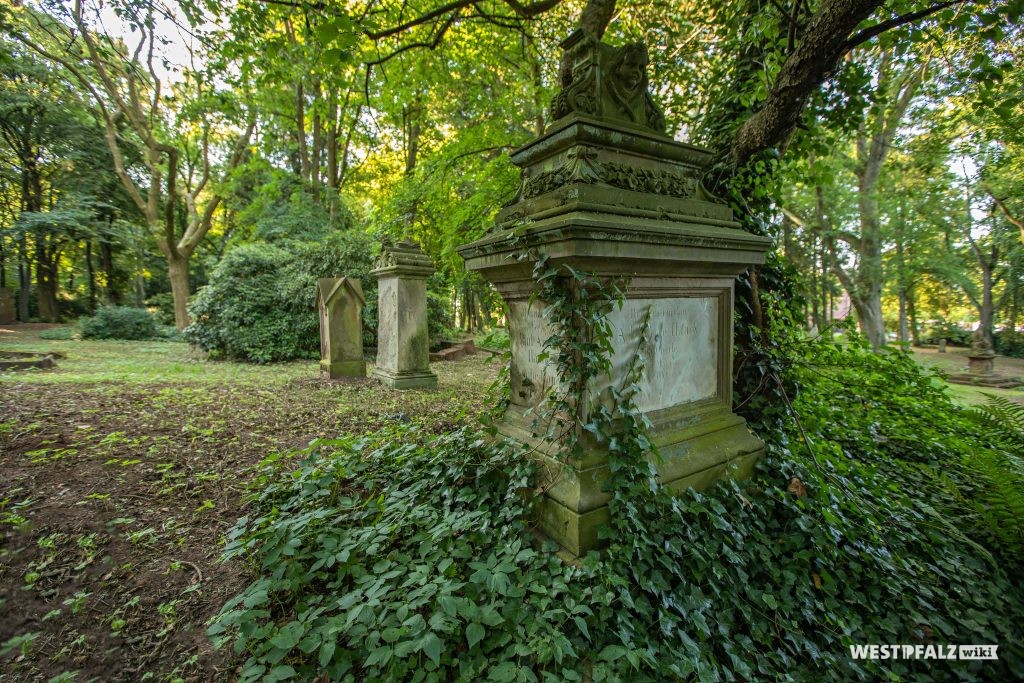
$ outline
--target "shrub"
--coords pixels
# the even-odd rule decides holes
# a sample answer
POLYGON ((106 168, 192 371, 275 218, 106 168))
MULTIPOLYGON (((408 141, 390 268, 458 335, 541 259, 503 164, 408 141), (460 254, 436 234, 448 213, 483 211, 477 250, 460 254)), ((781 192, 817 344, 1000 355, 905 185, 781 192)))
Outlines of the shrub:
POLYGON ((1024 332, 1020 332, 1013 330, 1002 330, 994 332, 994 343, 995 351, 1001 355, 1020 358, 1024 358, 1024 332))
POLYGON ((454 324, 454 318, 451 312, 451 299, 428 289, 427 294, 427 312, 428 328, 431 350, 436 350, 440 348, 440 341, 450 339, 455 335, 454 324))
POLYGON ((132 340, 143 340, 157 338, 159 334, 157 323, 153 316, 145 309, 121 306, 104 306, 99 308, 94 316, 80 319, 78 325, 82 338, 132 340))
POLYGON ((493 328, 483 335, 477 338, 476 344, 480 347, 495 350, 506 350, 510 348, 510 340, 508 332, 505 328, 493 328))
MULTIPOLYGON (((258 243, 239 246, 228 252, 214 271, 209 284, 200 290, 190 306, 191 324, 184 332, 184 338, 217 357, 266 363, 301 358, 317 358, 319 351, 319 323, 315 308, 316 282, 318 278, 344 275, 361 279, 368 302, 376 297, 375 281, 369 275, 373 242, 367 235, 357 232, 335 233, 320 243, 288 243, 282 247, 258 243)), ((364 341, 369 331, 372 344, 376 327, 375 308, 364 308, 364 341)))
POLYGON ((922 342, 928 344, 938 344, 941 339, 946 339, 948 344, 953 346, 968 347, 972 344, 972 331, 951 322, 941 322, 930 327, 922 337, 922 342))
POLYGON ((297 303, 283 296, 281 270, 295 260, 294 255, 277 247, 260 244, 239 246, 227 253, 213 273, 210 284, 200 289, 190 306, 191 323, 182 333, 185 339, 207 351, 214 357, 268 362, 288 359, 309 354, 309 345, 305 337, 308 331, 300 313, 298 326, 294 312, 297 303))

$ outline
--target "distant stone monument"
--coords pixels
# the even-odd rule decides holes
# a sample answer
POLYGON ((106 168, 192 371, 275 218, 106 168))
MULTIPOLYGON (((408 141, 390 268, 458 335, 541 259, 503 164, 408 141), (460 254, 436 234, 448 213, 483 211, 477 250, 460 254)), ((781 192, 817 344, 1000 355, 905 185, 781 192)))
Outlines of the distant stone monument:
POLYGON ((947 380, 952 383, 979 386, 999 388, 1013 388, 1024 384, 1024 380, 1020 378, 1002 376, 995 373, 995 361, 996 355, 991 344, 984 335, 984 331, 980 328, 973 333, 971 349, 968 355, 968 372, 950 375, 947 380))
POLYGON ((437 388, 437 376, 429 370, 429 339, 427 319, 426 280, 435 271, 431 259, 423 253, 414 241, 401 241, 394 245, 384 245, 371 273, 378 278, 378 340, 377 359, 373 376, 394 389, 437 388))
POLYGON ((362 336, 362 311, 365 299, 359 280, 354 278, 319 278, 317 289, 317 306, 320 323, 321 353, 320 368, 332 379, 366 376, 366 366, 363 355, 362 336))
MULTIPOLYGON (((551 331, 540 301, 531 303, 533 262, 516 258, 530 251, 546 254, 551 267, 567 266, 602 278, 627 280, 625 305, 609 314, 613 330, 612 375, 588 387, 589 405, 609 384, 620 386, 647 322, 646 366, 635 401, 652 423, 651 435, 664 460, 657 465, 661 480, 676 492, 690 486, 705 487, 723 476, 747 476, 764 447, 732 410, 733 283, 736 276, 753 264, 761 264, 772 241, 738 229, 730 208, 704 190, 699 177, 714 158, 708 150, 674 141, 664 134, 664 117, 647 89, 647 50, 638 43, 615 48, 600 41, 602 30, 588 28, 586 10, 580 28, 563 42, 562 89, 552 103, 553 122, 548 132, 510 155, 522 171, 522 184, 514 201, 497 214, 494 232, 459 249, 469 270, 478 271, 495 286, 507 302, 511 351, 511 404, 499 429, 506 435, 550 454, 534 433, 532 412, 558 380, 552 363, 537 360, 551 331)), ((540 528, 577 556, 598 545, 598 527, 608 520, 608 451, 592 440, 583 459, 569 463, 555 455, 540 455, 550 475, 538 513, 540 528)))
POLYGON ((14 323, 17 319, 16 302, 13 289, 5 287, 0 287, 0 324, 14 323))
POLYGON ((994 363, 995 353, 991 345, 985 337, 983 330, 979 327, 972 335, 972 340, 971 351, 968 356, 969 364, 969 373, 977 375, 989 375, 994 373, 994 363))

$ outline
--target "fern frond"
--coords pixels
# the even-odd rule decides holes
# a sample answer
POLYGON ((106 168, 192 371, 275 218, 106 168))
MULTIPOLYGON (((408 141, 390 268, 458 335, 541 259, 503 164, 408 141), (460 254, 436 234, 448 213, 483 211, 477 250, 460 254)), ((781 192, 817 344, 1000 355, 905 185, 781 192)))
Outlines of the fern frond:
POLYGON ((984 405, 973 408, 970 412, 974 417, 1004 438, 1015 440, 1024 449, 1024 405, 1000 396, 988 395, 988 402, 984 405))

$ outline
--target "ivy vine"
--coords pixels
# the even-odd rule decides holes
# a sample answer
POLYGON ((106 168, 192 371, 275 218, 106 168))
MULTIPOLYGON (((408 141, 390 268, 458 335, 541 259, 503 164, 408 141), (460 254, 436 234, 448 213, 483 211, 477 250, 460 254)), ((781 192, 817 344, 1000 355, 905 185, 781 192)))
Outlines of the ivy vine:
POLYGON ((209 632, 219 644, 234 644, 241 680, 462 681, 866 680, 1009 680, 1024 677, 1024 564, 1004 526, 1022 521, 999 498, 1014 494, 991 463, 1020 462, 1020 445, 951 403, 938 382, 903 354, 878 355, 857 344, 842 347, 801 337, 783 307, 768 299, 759 365, 780 377, 766 385, 785 392, 760 423, 768 452, 751 479, 673 495, 657 481, 647 423, 635 400, 644 368, 643 342, 633 350, 624 380, 587 399, 609 369, 612 349, 608 314, 622 303, 626 283, 572 270, 535 252, 537 295, 552 329, 543 353, 564 380, 538 410, 554 425, 545 432, 569 460, 587 439, 609 450, 611 523, 600 533, 607 547, 570 564, 557 559, 553 543, 530 543, 529 513, 539 489, 536 467, 522 448, 466 430, 436 438, 406 427, 358 439, 324 440, 294 454, 268 458, 253 489, 252 512, 229 535, 225 556, 247 564, 255 579, 215 617, 209 632), (998 662, 869 661, 850 658, 849 645, 877 643, 937 644, 978 642, 1000 644, 998 662))

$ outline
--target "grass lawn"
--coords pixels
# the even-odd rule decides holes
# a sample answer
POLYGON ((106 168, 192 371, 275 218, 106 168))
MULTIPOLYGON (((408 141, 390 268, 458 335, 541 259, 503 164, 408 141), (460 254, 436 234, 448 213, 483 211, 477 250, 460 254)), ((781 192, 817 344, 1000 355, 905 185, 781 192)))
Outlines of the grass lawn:
POLYGON ((315 361, 263 366, 207 361, 181 342, 49 341, 37 336, 46 325, 0 326, 0 351, 59 351, 67 356, 56 369, 0 373, 0 646, 10 645, 0 659, 0 681, 42 680, 77 671, 76 680, 205 680, 229 678, 228 653, 212 651, 203 633, 207 619, 249 580, 246 567, 219 564, 221 536, 245 513, 244 490, 253 466, 270 453, 307 444, 313 438, 365 433, 398 421, 412 422, 428 432, 442 432, 471 420, 487 405, 486 392, 499 368, 486 353, 432 366, 442 387, 437 392, 394 392, 371 380, 332 382, 320 378, 315 361))

